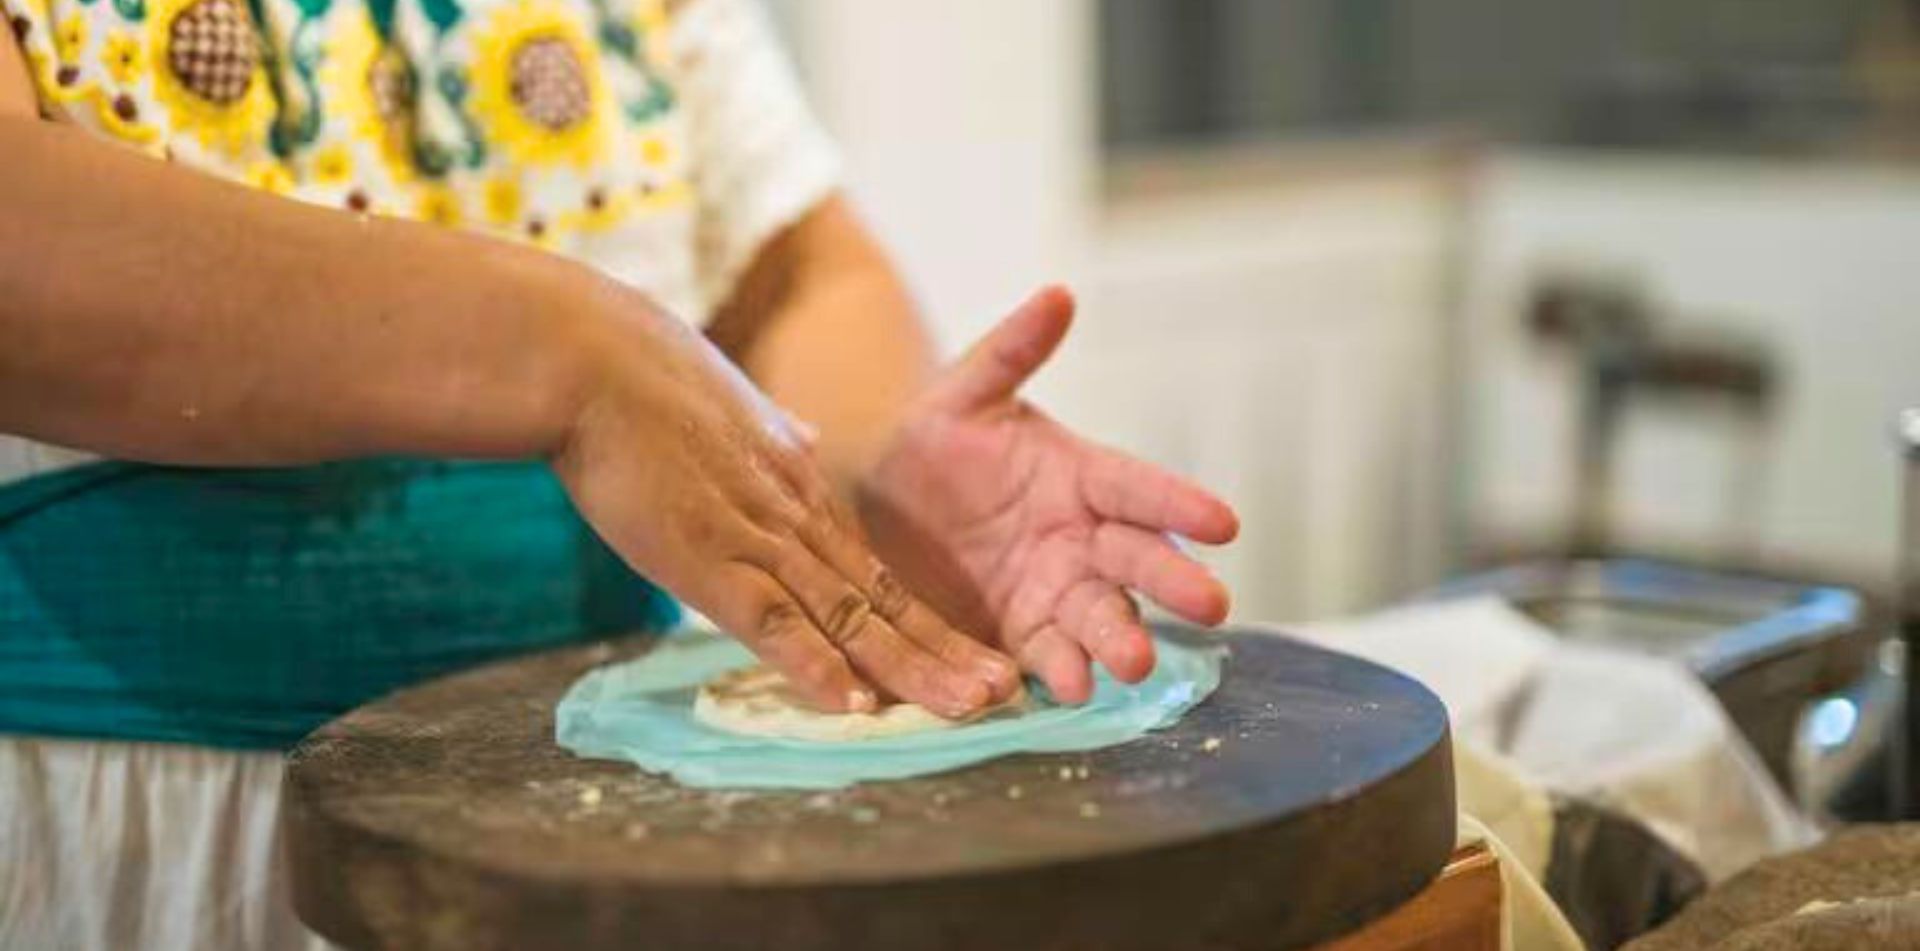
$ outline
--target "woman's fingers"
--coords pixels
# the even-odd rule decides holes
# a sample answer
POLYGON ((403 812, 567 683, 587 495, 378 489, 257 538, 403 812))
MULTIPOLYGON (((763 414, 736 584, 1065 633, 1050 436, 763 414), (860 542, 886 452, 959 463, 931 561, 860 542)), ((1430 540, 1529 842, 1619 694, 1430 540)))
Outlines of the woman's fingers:
POLYGON ((1060 599, 1054 615, 1055 626, 1124 683, 1138 683, 1151 672, 1154 662, 1153 642, 1141 622, 1137 606, 1118 586, 1100 579, 1088 578, 1068 589, 1060 599))
POLYGON ((1010 699, 1020 686, 1021 676, 1018 665, 1001 653, 987 646, 981 641, 953 629, 928 607, 917 600, 909 598, 895 626, 906 636, 953 668, 971 672, 987 687, 990 704, 1010 699))
POLYGON ((1211 626, 1224 622, 1230 605, 1226 588, 1201 564, 1179 551, 1168 537, 1123 523, 1108 522, 1095 529, 1089 550, 1093 569, 1105 580, 1141 593, 1174 614, 1193 623, 1211 626))
POLYGON ((1024 668, 1040 678, 1055 700, 1069 704, 1085 703, 1091 697, 1093 688, 1089 657, 1083 648, 1052 624, 1031 635, 1019 645, 1016 652, 1024 668))
POLYGON ((1224 544, 1238 535, 1238 517, 1227 504, 1200 486, 1148 463, 1110 449, 1089 446, 1089 454, 1081 472, 1082 492, 1089 505, 1100 515, 1153 531, 1170 532, 1207 544, 1224 544))
POLYGON ((780 671, 808 701, 820 709, 832 712, 870 712, 879 706, 875 691, 854 672, 847 659, 814 623, 806 609, 765 569, 743 562, 735 562, 715 575, 717 590, 710 600, 716 607, 708 612, 722 628, 737 635, 762 661, 780 671))
POLYGON ((946 674, 979 684, 985 691, 986 702, 1008 699, 1019 685, 1018 667, 997 651, 951 627, 933 610, 909 593, 851 530, 842 526, 849 523, 846 515, 831 506, 798 529, 803 544, 865 597, 871 609, 921 650, 938 660, 946 674))
POLYGON ((922 705, 946 717, 968 716, 988 703, 991 693, 987 685, 972 673, 952 665, 900 633, 879 602, 899 596, 886 591, 869 595, 797 541, 786 543, 772 573, 804 608, 816 628, 859 672, 893 696, 922 705))
POLYGON ((1071 294, 1060 286, 1048 286, 1033 294, 970 348, 957 364, 932 384, 926 395, 932 404, 957 412, 975 410, 1011 398, 1056 350, 1070 327, 1075 305, 1071 294))

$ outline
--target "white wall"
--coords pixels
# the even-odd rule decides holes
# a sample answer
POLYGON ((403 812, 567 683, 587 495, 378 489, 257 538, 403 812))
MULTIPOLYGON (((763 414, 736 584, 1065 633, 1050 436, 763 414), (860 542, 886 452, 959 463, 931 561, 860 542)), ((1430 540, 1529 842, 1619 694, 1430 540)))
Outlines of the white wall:
POLYGON ((813 102, 844 148, 854 193, 929 306, 949 346, 962 347, 1041 282, 1072 278, 1085 227, 1092 160, 1090 33, 1092 4, 1077 0, 966 0, 838 0, 789 5, 813 102))
POLYGON ((1640 277, 1653 294, 1702 323, 1739 329, 1768 341, 1786 372, 1783 413, 1756 455, 1766 477, 1751 517, 1728 524, 1726 467, 1745 463, 1719 419, 1653 411, 1636 417, 1627 447, 1618 509, 1627 542, 1712 551, 1721 541, 1746 537, 1757 558, 1872 579, 1887 575, 1896 550, 1897 471, 1887 434, 1894 411, 1920 401, 1920 175, 1839 165, 1515 154, 1488 164, 1481 176, 1471 277, 1472 509, 1476 523, 1490 536, 1533 537, 1557 530, 1566 498, 1573 404, 1563 363, 1539 361, 1519 330, 1519 308, 1528 282, 1541 266, 1576 260, 1602 264, 1640 277))
POLYGON ((1047 393, 1079 425, 1183 468, 1235 501, 1247 526, 1243 539, 1215 560, 1247 619, 1308 619, 1374 607, 1438 578, 1444 555, 1445 308, 1459 197, 1446 166, 1414 163, 1383 171, 1322 176, 1308 188, 1278 184, 1123 208, 1106 219, 1091 240, 1086 297, 1092 320, 1047 393))
POLYGON ((1085 306, 1077 335, 1034 391, 1044 405, 1093 435, 1217 485, 1241 509, 1247 527, 1242 541, 1211 559, 1236 592, 1238 618, 1315 618, 1375 604, 1435 575, 1439 551, 1442 343, 1448 237, 1457 222, 1456 195, 1424 165, 1350 175, 1324 168, 1310 185, 1288 182, 1111 207, 1100 195, 1093 126, 1092 4, 1086 0, 839 0, 786 5, 816 106, 847 152, 856 194, 900 257, 951 346, 965 344, 1033 286, 1061 279, 1075 285, 1085 306))

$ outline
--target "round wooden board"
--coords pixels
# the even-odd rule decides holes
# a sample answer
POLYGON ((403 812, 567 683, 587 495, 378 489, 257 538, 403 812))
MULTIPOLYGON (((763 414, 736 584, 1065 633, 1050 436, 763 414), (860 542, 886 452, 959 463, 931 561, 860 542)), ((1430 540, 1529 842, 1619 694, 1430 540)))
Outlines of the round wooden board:
POLYGON ((1445 708, 1422 685, 1379 666, 1269 634, 1212 634, 1232 647, 1221 689, 1173 727, 1126 745, 1085 754, 1021 755, 945 774, 826 793, 692 790, 621 763, 577 759, 552 741, 552 708, 569 684, 592 666, 644 653, 646 638, 549 652, 437 680, 365 706, 316 731, 290 755, 282 815, 299 914, 323 936, 357 949, 623 948, 956 949, 1297 948, 1343 933, 1400 904, 1433 878, 1453 849, 1455 809, 1445 708))

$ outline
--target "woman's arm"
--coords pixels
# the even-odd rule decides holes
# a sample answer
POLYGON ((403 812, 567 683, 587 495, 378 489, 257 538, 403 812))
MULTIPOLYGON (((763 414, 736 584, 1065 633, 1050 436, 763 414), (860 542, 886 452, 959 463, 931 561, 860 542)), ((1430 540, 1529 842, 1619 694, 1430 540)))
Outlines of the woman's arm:
POLYGON ((828 709, 872 708, 875 687, 957 716, 1011 693, 1018 680, 1011 662, 949 628, 882 568, 779 413, 707 342, 636 293, 558 258, 478 237, 300 205, 168 166, 18 113, 0 119, 0 430, 131 458, 181 463, 282 464, 377 453, 548 458, 589 522, 631 565, 719 622, 828 709))
POLYGON ((298 204, 158 163, 35 118, 30 82, 16 44, 0 44, 0 265, 0 430, 133 459, 190 464, 273 464, 399 451, 465 456, 534 456, 557 451, 589 385, 593 321, 606 290, 586 270, 516 246, 384 219, 366 219, 298 204))
POLYGON ((825 468, 844 486, 869 469, 897 425, 901 413, 933 377, 936 367, 934 348, 916 306, 886 256, 843 196, 831 197, 767 245, 709 328, 709 335, 778 403, 820 432, 817 450, 825 468))
POLYGON ((30 118, 1 118, 0 235, 0 429, 126 458, 186 464, 276 464, 394 451, 477 457, 539 456, 557 451, 585 397, 595 319, 608 310, 592 298, 611 293, 582 269, 529 249, 423 226, 317 209, 174 168, 30 118))

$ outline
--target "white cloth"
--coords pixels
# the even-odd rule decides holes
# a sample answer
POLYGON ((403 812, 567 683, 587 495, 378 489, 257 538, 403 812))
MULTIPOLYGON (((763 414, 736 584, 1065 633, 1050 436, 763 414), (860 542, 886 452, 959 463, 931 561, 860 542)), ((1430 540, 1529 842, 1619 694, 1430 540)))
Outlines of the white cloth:
POLYGON ((304 928, 292 913, 279 852, 277 821, 283 758, 273 753, 239 753, 168 744, 85 742, 0 736, 0 935, 0 949, 82 951, 145 951, 149 949, 316 951, 329 946, 304 928))
MULTIPOLYGON (((1709 691, 1689 671, 1672 661, 1616 652, 1561 640, 1499 599, 1483 598, 1406 607, 1354 620, 1286 627, 1285 632, 1394 667, 1428 684, 1448 707, 1457 744, 1481 764, 1490 764, 1539 789, 1581 797, 1638 819, 1678 850, 1697 861, 1712 880, 1721 880, 1761 857, 1804 846, 1818 837, 1815 827, 1791 805, 1709 691)), ((1529 857, 1550 845, 1537 830, 1507 836, 1529 857)), ((1462 770, 1462 808, 1477 813, 1480 806, 1472 773, 1462 770)))
POLYGON ((1502 916, 1501 951, 1585 951, 1584 943, 1539 883, 1540 870, 1527 866, 1525 859, 1486 824, 1469 814, 1461 813, 1456 842, 1461 846, 1477 843, 1485 843, 1497 857, 1502 880, 1502 916))

